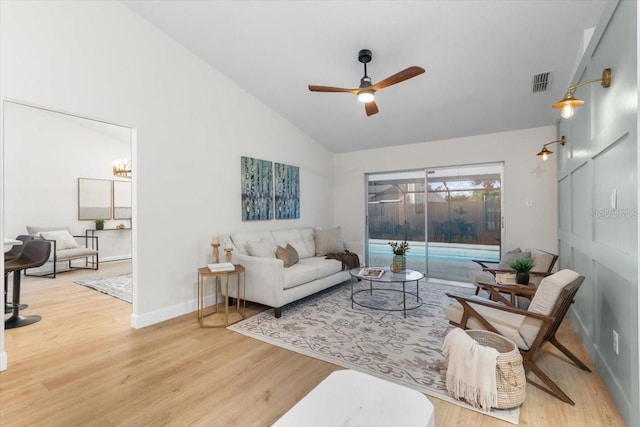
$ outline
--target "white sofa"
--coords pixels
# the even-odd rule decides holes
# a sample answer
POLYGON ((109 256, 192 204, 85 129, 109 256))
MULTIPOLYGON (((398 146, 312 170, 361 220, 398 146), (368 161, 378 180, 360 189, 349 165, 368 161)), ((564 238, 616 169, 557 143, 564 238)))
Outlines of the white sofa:
MULTIPOLYGON (((362 256, 361 244, 343 244, 340 235, 340 227, 332 229, 324 230, 309 228, 296 228, 283 230, 240 232, 234 233, 229 236, 233 247, 232 262, 245 267, 246 300, 273 307, 275 316, 280 317, 282 313, 282 306, 351 279, 348 270, 343 270, 341 261, 333 259, 325 259, 325 254, 348 250, 362 256), (285 262, 275 256, 278 245, 284 248, 288 243, 293 247, 299 259, 295 264, 285 268, 285 262)), ((230 288, 231 297, 238 297, 230 288)))

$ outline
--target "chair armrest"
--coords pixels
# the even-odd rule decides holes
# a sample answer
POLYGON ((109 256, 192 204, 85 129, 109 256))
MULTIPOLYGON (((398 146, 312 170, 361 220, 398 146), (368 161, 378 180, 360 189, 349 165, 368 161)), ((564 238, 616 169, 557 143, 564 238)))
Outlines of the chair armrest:
POLYGON ((488 269, 492 268, 487 265, 485 264, 499 264, 499 261, 487 260, 480 260, 472 259, 471 261, 478 264, 484 269, 488 269))
POLYGON ((510 285, 506 285, 491 283, 479 282, 475 285, 486 290, 491 291, 492 288, 499 292, 505 292, 514 294, 518 296, 522 296, 530 298, 535 294, 535 289, 525 285, 516 284, 510 285))
POLYGON ((554 320, 553 317, 521 309, 515 307, 497 304, 494 302, 488 301, 486 302, 479 299, 474 299, 457 295, 446 293, 448 297, 456 299, 463 307, 466 312, 466 307, 469 303, 489 307, 494 309, 537 319, 550 322, 554 320))

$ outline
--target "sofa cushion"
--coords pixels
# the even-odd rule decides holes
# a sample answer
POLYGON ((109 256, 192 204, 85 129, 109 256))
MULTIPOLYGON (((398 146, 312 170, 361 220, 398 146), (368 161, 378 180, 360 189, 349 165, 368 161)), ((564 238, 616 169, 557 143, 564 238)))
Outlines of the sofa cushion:
POLYGON ((285 269, 290 267, 298 262, 299 258, 298 254, 295 248, 289 244, 287 244, 286 247, 278 246, 276 250, 276 257, 283 261, 285 269))
POLYGON ((261 257, 268 258, 276 258, 276 249, 274 244, 272 240, 263 238, 257 241, 247 241, 246 246, 247 253, 251 256, 261 257))
POLYGON ((301 263, 298 263, 284 270, 284 278, 283 289, 290 289, 313 281, 316 279, 317 271, 313 266, 305 265, 301 263))
POLYGON ((313 257, 309 258, 300 259, 299 263, 304 265, 309 266, 314 268, 316 272, 315 279, 321 279, 332 275, 341 271, 342 269, 342 265, 341 261, 330 259, 328 260, 323 257, 313 257))
POLYGON ((345 251, 341 236, 341 227, 336 227, 331 229, 315 229, 315 252, 316 256, 323 256, 329 253, 337 253, 345 251))
MULTIPOLYGON (((273 241, 273 238, 270 231, 246 231, 244 232, 237 232, 230 235, 232 241, 235 246, 240 252, 244 254, 248 254, 247 245, 248 241, 256 242, 262 239, 273 241)), ((275 248, 276 246, 274 242, 273 246, 274 250, 274 258, 275 256, 275 248)))
POLYGON ((55 226, 51 227, 33 226, 28 226, 27 224, 26 228, 29 235, 34 236, 38 233, 43 232, 54 231, 65 230, 69 232, 71 235, 71 231, 69 226, 55 226))
POLYGON ((68 249, 72 249, 79 248, 79 246, 73 237, 68 230, 58 230, 54 231, 42 231, 35 234, 35 237, 40 237, 47 240, 54 240, 56 243, 56 250, 59 251, 68 249))

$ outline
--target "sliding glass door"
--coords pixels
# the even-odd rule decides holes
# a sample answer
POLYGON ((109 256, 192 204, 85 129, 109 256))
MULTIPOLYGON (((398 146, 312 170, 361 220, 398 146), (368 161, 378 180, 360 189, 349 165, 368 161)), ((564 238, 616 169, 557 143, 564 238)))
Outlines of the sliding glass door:
POLYGON ((467 281, 466 271, 474 266, 472 259, 499 259, 503 217, 502 198, 502 164, 496 164, 376 174, 367 174, 367 235, 365 253, 366 263, 371 266, 389 266, 393 255, 388 243, 392 241, 408 241, 411 249, 407 254, 407 268, 424 272, 429 277, 454 281, 467 281))
POLYGON ((427 172, 427 202, 428 234, 427 272, 430 277, 458 281, 467 281, 467 269, 475 267, 471 259, 498 260, 502 236, 502 164, 433 169, 427 172))

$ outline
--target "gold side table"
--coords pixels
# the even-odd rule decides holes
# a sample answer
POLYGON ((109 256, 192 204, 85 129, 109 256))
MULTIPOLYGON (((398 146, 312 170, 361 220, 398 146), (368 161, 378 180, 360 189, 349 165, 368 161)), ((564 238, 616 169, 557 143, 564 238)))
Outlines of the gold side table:
POLYGON ((245 295, 245 268, 241 265, 236 264, 234 270, 227 271, 213 272, 207 267, 198 268, 198 320, 201 327, 225 327, 231 324, 244 319, 246 306, 245 295), (210 277, 214 278, 215 305, 213 311, 205 313, 205 279, 210 277), (229 281, 232 276, 236 276, 236 303, 231 311, 229 305, 229 281), (225 292, 224 303, 224 312, 219 311, 219 304, 218 295, 221 293, 222 279, 224 279, 225 292), (205 322, 205 317, 211 318, 213 322, 207 323, 205 322), (241 310, 240 299, 243 301, 241 310))

